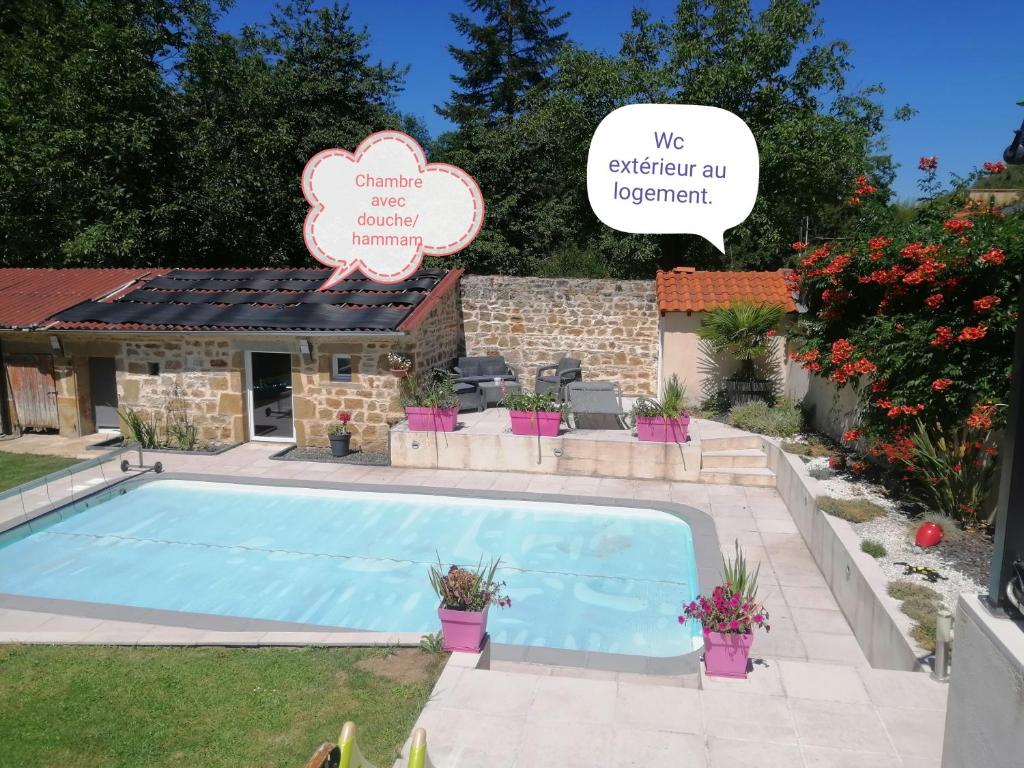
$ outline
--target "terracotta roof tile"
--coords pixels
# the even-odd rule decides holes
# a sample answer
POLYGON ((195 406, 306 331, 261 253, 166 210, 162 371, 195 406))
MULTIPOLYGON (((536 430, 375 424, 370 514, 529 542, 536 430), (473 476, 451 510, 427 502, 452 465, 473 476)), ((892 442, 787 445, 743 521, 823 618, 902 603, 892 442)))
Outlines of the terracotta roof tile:
POLYGON ((699 271, 691 267, 678 267, 669 271, 658 271, 656 280, 659 305, 662 311, 700 312, 739 302, 766 303, 780 304, 789 312, 797 311, 785 279, 785 271, 754 271, 738 272, 716 271, 699 271))

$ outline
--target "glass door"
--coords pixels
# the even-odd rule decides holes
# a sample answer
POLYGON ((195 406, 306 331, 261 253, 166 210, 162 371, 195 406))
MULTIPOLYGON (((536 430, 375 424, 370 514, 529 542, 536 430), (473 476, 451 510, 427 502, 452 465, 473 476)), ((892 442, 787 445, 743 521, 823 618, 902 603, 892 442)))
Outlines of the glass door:
POLYGON ((249 389, 249 412, 251 429, 250 440, 289 441, 294 439, 292 388, 291 355, 287 353, 249 352, 247 358, 249 389))

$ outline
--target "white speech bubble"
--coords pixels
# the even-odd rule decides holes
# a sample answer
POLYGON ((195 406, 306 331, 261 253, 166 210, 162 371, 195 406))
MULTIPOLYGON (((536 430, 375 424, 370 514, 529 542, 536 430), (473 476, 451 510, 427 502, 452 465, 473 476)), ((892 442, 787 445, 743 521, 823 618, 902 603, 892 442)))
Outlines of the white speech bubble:
POLYGON ((704 237, 724 253, 724 231, 746 220, 755 204, 759 179, 759 154, 753 135, 741 118, 726 110, 708 106, 661 104, 638 104, 621 107, 607 115, 597 128, 591 141, 587 167, 588 198, 595 215, 610 228, 631 233, 693 233, 704 237))
POLYGON ((302 192, 311 207, 304 222, 304 241, 312 257, 335 270, 320 289, 325 290, 358 269, 370 278, 383 283, 394 283, 407 278, 419 268, 424 255, 441 256, 454 253, 469 245, 483 226, 484 202, 477 182, 464 170, 444 163, 428 163, 420 145, 409 135, 396 131, 382 131, 366 137, 353 152, 335 148, 319 152, 308 161, 302 175, 302 192))

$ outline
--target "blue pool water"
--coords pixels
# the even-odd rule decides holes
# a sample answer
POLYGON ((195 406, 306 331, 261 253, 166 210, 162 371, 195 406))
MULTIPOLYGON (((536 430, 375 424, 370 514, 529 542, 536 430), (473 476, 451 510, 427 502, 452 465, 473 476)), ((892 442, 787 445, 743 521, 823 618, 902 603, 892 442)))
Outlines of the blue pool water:
POLYGON ((699 628, 677 624, 681 604, 694 598, 697 581, 691 530, 683 520, 652 510, 546 503, 159 480, 102 499, 87 508, 55 516, 0 537, 0 589, 2 593, 382 631, 436 631, 436 600, 426 576, 431 562, 470 564, 500 556, 512 608, 491 611, 488 630, 496 642, 660 657, 687 653, 700 646, 699 628))

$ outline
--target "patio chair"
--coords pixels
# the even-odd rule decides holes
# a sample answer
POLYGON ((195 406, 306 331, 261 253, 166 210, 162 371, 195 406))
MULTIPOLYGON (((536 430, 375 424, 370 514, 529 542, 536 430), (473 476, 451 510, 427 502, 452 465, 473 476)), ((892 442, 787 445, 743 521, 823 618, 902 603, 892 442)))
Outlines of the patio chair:
POLYGON ((579 359, 563 356, 557 363, 541 367, 537 371, 535 381, 535 392, 540 393, 555 393, 560 402, 565 402, 565 388, 569 383, 583 381, 581 363, 579 359))
POLYGON ((457 383, 477 384, 499 378, 506 381, 519 381, 515 372, 502 356, 484 356, 460 357, 454 369, 457 383))
POLYGON ((569 382, 565 387, 566 401, 569 406, 568 422, 571 429, 576 429, 577 417, 582 416, 588 417, 599 416, 614 417, 622 429, 629 429, 626 419, 626 413, 623 408, 621 390, 618 383, 607 381, 581 382, 569 382))

